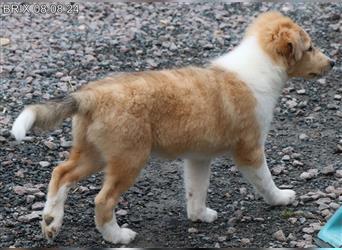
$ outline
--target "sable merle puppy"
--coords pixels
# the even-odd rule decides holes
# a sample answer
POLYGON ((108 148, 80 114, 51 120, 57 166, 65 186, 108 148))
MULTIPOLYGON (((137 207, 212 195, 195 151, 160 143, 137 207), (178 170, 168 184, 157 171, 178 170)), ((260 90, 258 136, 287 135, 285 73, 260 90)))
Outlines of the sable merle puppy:
POLYGON ((291 190, 280 190, 274 183, 266 162, 264 151, 264 142, 270 126, 275 105, 287 80, 292 77, 300 77, 309 78, 325 74, 333 67, 334 62, 314 47, 308 34, 289 18, 275 12, 269 12, 261 15, 250 25, 240 45, 228 53, 216 59, 207 67, 189 67, 178 69, 113 75, 88 84, 62 101, 27 106, 14 123, 12 133, 20 142, 32 127, 51 129, 67 117, 73 116, 73 145, 69 160, 56 167, 53 172, 41 223, 44 236, 51 241, 58 233, 62 224, 65 202, 68 190, 81 179, 101 170, 105 170, 105 179, 101 190, 95 199, 96 209, 96 225, 106 241, 128 244, 137 234, 129 228, 120 228, 113 211, 121 194, 134 184, 135 180, 151 153, 169 158, 180 157, 185 158, 185 181, 188 218, 195 221, 213 222, 217 217, 217 212, 205 206, 210 171, 209 167, 211 159, 220 155, 231 155, 238 168, 268 204, 275 205, 286 205, 295 200, 295 192, 291 190))

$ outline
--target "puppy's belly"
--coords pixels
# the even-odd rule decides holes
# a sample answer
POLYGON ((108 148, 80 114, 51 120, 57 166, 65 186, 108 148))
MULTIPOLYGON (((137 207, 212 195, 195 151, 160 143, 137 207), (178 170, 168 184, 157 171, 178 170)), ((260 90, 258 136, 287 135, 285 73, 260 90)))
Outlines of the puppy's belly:
POLYGON ((219 157, 225 155, 225 156, 229 155, 229 151, 227 150, 220 150, 214 152, 207 150, 209 151, 188 151, 175 153, 162 150, 154 150, 150 153, 152 157, 161 158, 171 160, 173 160, 177 158, 188 159, 205 160, 209 158, 214 158, 219 157))

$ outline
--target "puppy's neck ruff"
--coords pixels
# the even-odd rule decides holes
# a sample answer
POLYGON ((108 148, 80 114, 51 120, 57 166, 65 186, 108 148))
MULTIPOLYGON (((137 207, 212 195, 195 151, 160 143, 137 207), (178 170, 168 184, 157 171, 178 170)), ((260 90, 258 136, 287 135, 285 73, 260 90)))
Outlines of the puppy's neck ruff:
POLYGON ((252 91, 257 100, 256 112, 260 127, 262 128, 262 136, 261 140, 265 141, 273 116, 273 111, 283 88, 288 78, 285 68, 275 63, 267 53, 263 50, 258 41, 257 37, 251 36, 244 39, 241 44, 230 52, 218 58, 212 62, 213 66, 219 67, 231 72, 234 72, 252 91))
POLYGON ((280 95, 281 91, 285 84, 288 78, 285 68, 282 67, 276 64, 272 61, 271 57, 266 54, 260 45, 256 37, 252 36, 244 39, 241 44, 230 52, 220 57, 213 61, 213 65, 220 67, 229 71, 237 73, 238 77, 242 80, 255 92, 257 92, 270 95, 276 98, 280 95))

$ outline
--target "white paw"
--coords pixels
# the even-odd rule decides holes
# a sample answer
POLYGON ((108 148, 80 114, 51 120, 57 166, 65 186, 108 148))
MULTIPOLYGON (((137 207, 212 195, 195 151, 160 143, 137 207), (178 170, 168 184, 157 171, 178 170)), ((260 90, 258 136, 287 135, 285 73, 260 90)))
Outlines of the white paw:
POLYGON ((128 228, 122 228, 120 232, 121 237, 120 242, 120 243, 125 244, 127 244, 134 240, 135 236, 136 238, 137 233, 132 230, 128 228))
POLYGON ((208 208, 206 208, 201 211, 202 212, 194 213, 189 212, 188 214, 188 218, 192 221, 200 221, 210 223, 216 220, 218 216, 216 211, 212 209, 208 208))
POLYGON ((271 205, 276 206, 287 205, 292 203, 295 201, 296 195, 295 191, 287 189, 283 190, 279 190, 276 194, 273 200, 268 203, 271 205))
POLYGON ((58 215, 54 215, 49 213, 43 213, 43 218, 41 222, 41 226, 43 237, 49 241, 47 242, 52 242, 53 240, 58 234, 62 225, 63 215, 64 214, 59 213, 58 215))
POLYGON ((50 243, 56 237, 59 232, 62 225, 63 218, 64 214, 64 204, 69 188, 70 187, 64 186, 60 188, 59 187, 58 193, 49 197, 48 195, 45 205, 42 218, 41 225, 43 235, 50 243))
POLYGON ((130 229, 126 228, 120 228, 116 230, 112 229, 112 231, 111 232, 107 232, 109 231, 103 233, 103 237, 105 240, 113 243, 116 244, 120 243, 121 244, 127 244, 134 240, 135 236, 136 238, 137 233, 130 229))

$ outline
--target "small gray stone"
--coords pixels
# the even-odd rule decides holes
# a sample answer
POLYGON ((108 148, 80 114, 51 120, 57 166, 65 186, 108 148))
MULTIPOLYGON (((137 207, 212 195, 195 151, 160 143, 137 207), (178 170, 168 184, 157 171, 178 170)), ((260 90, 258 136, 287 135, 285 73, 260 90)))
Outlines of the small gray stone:
POLYGON ((291 233, 290 233, 287 238, 289 240, 296 240, 296 237, 291 233))
POLYGON ((327 84, 326 83, 326 79, 324 78, 320 78, 322 79, 318 79, 317 82, 323 85, 327 84))
POLYGON ((5 37, 0 37, 0 44, 1 46, 5 46, 10 44, 10 39, 5 37))
POLYGON ((64 75, 63 72, 56 72, 55 76, 58 78, 60 78, 64 75))
POLYGON ((309 192, 308 195, 309 195, 315 200, 319 198, 326 197, 326 194, 323 192, 319 190, 320 191, 314 192, 309 192))
POLYGON ((218 241, 221 242, 222 242, 226 241, 227 237, 225 236, 220 236, 219 238, 218 236, 218 241))
POLYGON ((36 197, 41 198, 45 197, 45 194, 42 192, 38 192, 33 195, 36 197))
POLYGON ((329 204, 331 201, 332 200, 328 197, 323 197, 325 198, 321 198, 314 202, 319 205, 325 204, 329 204))
POLYGON ((305 95, 306 92, 305 89, 299 89, 301 90, 297 90, 297 94, 301 95, 305 95))
POLYGON ((69 141, 61 140, 61 146, 65 148, 68 148, 72 146, 72 141, 69 141))
POLYGON ((286 103, 287 106, 292 109, 293 108, 297 106, 299 104, 294 100, 288 100, 286 103))
POLYGON ((282 173, 282 171, 286 168, 284 166, 278 165, 272 168, 272 172, 274 175, 278 175, 282 173))
POLYGON ((306 140, 310 137, 303 133, 299 135, 299 139, 302 140, 306 140))
POLYGON ((328 209, 324 209, 326 210, 321 211, 321 215, 325 217, 326 216, 330 215, 331 213, 328 209))
POLYGON ((24 170, 21 169, 19 170, 15 173, 15 176, 22 178, 24 178, 24 170))
POLYGON ((316 176, 318 175, 318 170, 316 169, 309 169, 308 171, 311 175, 315 177, 316 176))
POLYGON ((226 193, 223 195, 227 198, 230 198, 231 197, 230 193, 226 192, 228 193, 226 193))
POLYGON ((321 224, 319 223, 312 223, 311 222, 310 227, 312 227, 314 231, 319 231, 321 228, 321 224))
POLYGON ((20 186, 15 186, 13 189, 15 193, 19 195, 30 194, 34 194, 38 192, 39 192, 41 191, 37 188, 32 187, 20 186))
POLYGON ((54 143, 50 141, 45 141, 44 144, 46 146, 50 149, 53 150, 57 148, 57 145, 54 143))
POLYGON ((290 156, 288 155, 284 155, 282 158, 283 161, 289 161, 290 160, 290 156))
POLYGON ((297 241, 291 240, 289 244, 291 246, 289 247, 295 248, 297 246, 298 242, 297 241))
POLYGON ((328 109, 331 110, 338 110, 339 108, 336 104, 332 103, 329 103, 327 106, 328 109))
POLYGON ((81 193, 84 193, 89 191, 89 188, 84 186, 79 186, 78 189, 81 193))
POLYGON ((250 244, 251 240, 247 238, 242 238, 241 240, 241 244, 245 245, 250 244))
POLYGON ((45 161, 41 161, 40 160, 39 165, 43 167, 47 167, 51 165, 50 162, 45 161))
POLYGON ((127 215, 128 211, 127 213, 127 210, 121 209, 117 211, 116 210, 116 214, 120 216, 123 216, 127 215))
POLYGON ((294 148, 290 146, 288 147, 287 147, 283 149, 282 150, 283 153, 285 154, 289 154, 293 152, 294 148))
POLYGON ((228 227, 227 232, 227 234, 234 234, 236 231, 237 230, 233 227, 228 227))
POLYGON ((303 239, 307 242, 305 243, 311 244, 312 242, 312 238, 313 240, 312 235, 308 234, 304 234, 303 237, 303 239))
POLYGON ((39 219, 41 217, 42 211, 33 211, 32 213, 25 215, 23 215, 18 217, 18 221, 25 222, 31 222, 31 221, 39 219))
POLYGON ((244 187, 243 187, 239 189, 240 194, 245 195, 247 193, 247 189, 244 187))
POLYGON ((291 217, 287 220, 292 224, 295 224, 296 223, 298 219, 295 217, 291 217))
POLYGON ((342 187, 339 187, 335 189, 334 193, 338 196, 342 194, 342 187))
POLYGON ((310 173, 306 172, 303 172, 300 176, 301 179, 303 179, 307 180, 312 178, 313 177, 310 173))
POLYGON ((335 174, 336 177, 341 178, 342 178, 342 170, 337 170, 335 174))
POLYGON ((26 197, 26 201, 27 203, 31 203, 35 200, 35 196, 33 195, 27 195, 26 197))
POLYGON ((79 25, 78 28, 79 30, 83 31, 88 27, 86 25, 82 24, 83 25, 79 25))
POLYGON ((306 241, 300 240, 302 241, 298 241, 296 247, 299 248, 304 248, 306 245, 307 244, 306 241))
POLYGON ((69 76, 65 76, 59 79, 62 81, 67 82, 71 81, 72 78, 69 76))
POLYGON ((324 210, 330 207, 328 205, 323 203, 324 204, 320 204, 318 208, 318 210, 324 210))
POLYGON ((25 194, 27 191, 27 189, 25 187, 21 186, 15 186, 13 189, 13 190, 16 194, 21 195, 25 194))
POLYGON ((314 214, 308 211, 304 211, 304 214, 305 218, 310 219, 315 219, 316 217, 314 214))
POLYGON ((284 232, 282 230, 278 230, 278 231, 273 234, 275 235, 273 235, 275 239, 282 242, 286 241, 286 238, 284 232))
POLYGON ((329 205, 329 207, 335 210, 337 210, 340 206, 340 205, 334 202, 331 202, 329 205))
POLYGON ((301 158, 301 154, 299 153, 294 153, 290 156, 294 159, 299 160, 301 158))
POLYGON ((310 196, 308 195, 302 195, 299 197, 300 199, 301 200, 304 202, 306 202, 312 200, 314 199, 310 196))
POLYGON ((334 193, 336 190, 334 186, 327 186, 329 187, 325 188, 325 192, 330 193, 334 193))
POLYGON ((302 217, 300 217, 299 220, 300 223, 302 224, 306 222, 306 218, 302 217))
POLYGON ((334 99, 337 100, 341 100, 342 98, 342 96, 338 94, 336 94, 335 96, 334 94, 334 99))
POLYGON ((192 227, 188 229, 188 232, 191 233, 197 233, 198 231, 198 229, 192 227))
POLYGON ((329 175, 335 173, 335 169, 333 165, 329 165, 325 167, 321 170, 321 173, 325 175, 329 175))
POLYGON ((334 199, 338 198, 336 197, 338 196, 334 193, 329 193, 328 192, 327 197, 334 199))
POLYGON ((44 202, 37 202, 33 204, 32 207, 33 210, 40 210, 44 208, 44 202))
POLYGON ((304 227, 302 230, 304 233, 311 234, 315 231, 314 230, 312 227, 304 227))
POLYGON ((322 108, 319 106, 318 106, 313 109, 315 113, 316 112, 317 112, 321 110, 322 108))
POLYGON ((302 166, 305 165, 301 162, 297 160, 294 160, 292 164, 294 166, 302 166))
POLYGON ((157 67, 158 65, 158 63, 153 59, 150 58, 145 61, 149 64, 149 65, 153 67, 157 67))

